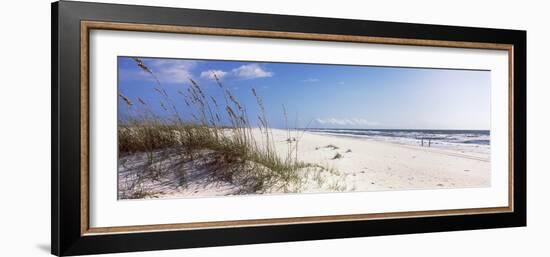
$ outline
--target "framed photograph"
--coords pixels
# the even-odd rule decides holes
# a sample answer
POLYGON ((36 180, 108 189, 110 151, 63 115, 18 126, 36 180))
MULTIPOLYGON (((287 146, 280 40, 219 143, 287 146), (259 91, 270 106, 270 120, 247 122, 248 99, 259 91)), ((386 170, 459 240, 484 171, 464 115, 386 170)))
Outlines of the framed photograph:
POLYGON ((230 12, 61 1, 52 4, 52 254, 73 255, 399 234, 526 226, 526 31, 230 12))

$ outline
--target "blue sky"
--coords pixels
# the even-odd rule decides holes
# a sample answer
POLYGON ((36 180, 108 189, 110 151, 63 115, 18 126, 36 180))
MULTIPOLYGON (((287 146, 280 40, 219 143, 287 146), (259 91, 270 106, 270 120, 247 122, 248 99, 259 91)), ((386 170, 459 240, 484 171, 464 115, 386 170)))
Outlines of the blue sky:
MULTIPOLYGON (((185 91, 191 84, 189 79, 195 80, 201 87, 205 93, 219 99, 224 99, 211 74, 216 73, 222 82, 246 108, 250 118, 254 123, 258 110, 256 100, 250 91, 253 87, 263 99, 271 126, 281 128, 286 127, 283 112, 283 104, 288 114, 288 126, 319 128, 379 128, 402 129, 490 129, 490 71, 457 70, 335 65, 199 60, 146 58, 140 58, 147 67, 151 69, 184 118, 191 114, 177 90, 185 91)), ((163 117, 166 113, 160 106, 161 96, 154 89, 157 85, 155 78, 140 68, 135 61, 128 57, 118 57, 119 84, 117 90, 135 103, 139 97, 151 106, 152 111, 163 117)), ((118 111, 119 117, 125 117, 127 110, 123 102, 119 101, 118 111)))

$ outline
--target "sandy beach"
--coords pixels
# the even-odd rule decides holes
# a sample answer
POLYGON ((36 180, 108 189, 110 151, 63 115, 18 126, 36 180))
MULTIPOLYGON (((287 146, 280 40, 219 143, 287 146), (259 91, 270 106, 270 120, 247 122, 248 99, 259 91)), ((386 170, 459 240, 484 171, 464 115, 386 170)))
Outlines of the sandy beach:
MULTIPOLYGON (((490 153, 460 149, 440 149, 433 147, 424 147, 370 139, 331 135, 300 131, 289 131, 273 129, 272 134, 277 152, 285 156, 289 148, 289 143, 298 141, 296 153, 300 161, 317 164, 327 169, 304 168, 298 171, 302 181, 294 186, 290 193, 313 193, 425 189, 477 187, 490 187, 490 153)), ((186 162, 178 162, 177 155, 158 164, 169 170, 174 170, 154 179, 140 182, 140 187, 151 193, 143 198, 203 197, 248 194, 255 192, 246 192, 240 185, 214 179, 210 175, 212 171, 202 167, 201 162, 207 161, 204 158, 186 162), (180 182, 183 180, 181 173, 185 175, 185 183, 180 182)), ((142 161, 146 157, 137 154, 119 159, 119 199, 131 182, 138 169, 132 169, 133 165, 142 161)), ((263 144, 261 131, 254 128, 253 134, 259 144, 263 144)), ((266 193, 288 193, 274 188, 266 193)))

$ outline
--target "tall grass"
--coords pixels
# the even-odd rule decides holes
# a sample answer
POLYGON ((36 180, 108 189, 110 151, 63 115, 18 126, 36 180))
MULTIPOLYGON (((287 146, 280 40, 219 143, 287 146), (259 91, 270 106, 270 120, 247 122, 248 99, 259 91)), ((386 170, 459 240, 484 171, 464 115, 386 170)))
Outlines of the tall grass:
MULTIPOLYGON (((138 97, 134 102, 119 91, 119 96, 127 110, 127 118, 119 120, 118 133, 118 149, 121 156, 136 153, 146 153, 148 160, 147 166, 151 166, 168 156, 158 153, 168 149, 175 151, 186 159, 210 158, 211 168, 219 178, 242 184, 254 192, 260 192, 268 190, 290 191, 301 179, 297 171, 303 168, 321 168, 320 166, 299 161, 297 151, 300 138, 291 137, 288 127, 288 150, 286 156, 280 156, 276 150, 272 131, 267 117, 263 99, 253 87, 250 92, 256 100, 259 114, 256 118, 258 128, 254 128, 248 117, 247 110, 232 93, 220 80, 216 73, 212 74, 222 99, 207 95, 201 86, 193 79, 189 79, 189 83, 177 91, 178 98, 174 99, 168 94, 152 70, 138 58, 133 58, 139 68, 151 75, 156 83, 153 89, 160 97, 160 106, 167 115, 160 116, 151 111, 151 105, 138 97), (187 115, 182 115, 175 105, 175 101, 182 101, 190 111, 187 115), (254 136, 255 129, 259 129, 261 136, 260 141, 254 136)), ((287 113, 283 106, 285 121, 287 120, 287 113)))

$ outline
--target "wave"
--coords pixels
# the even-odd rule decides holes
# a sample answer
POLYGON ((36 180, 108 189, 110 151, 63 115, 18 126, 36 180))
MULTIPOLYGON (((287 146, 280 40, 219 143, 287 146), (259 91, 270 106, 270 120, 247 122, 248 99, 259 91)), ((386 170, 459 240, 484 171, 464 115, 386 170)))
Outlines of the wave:
POLYGON ((490 147, 490 130, 433 130, 393 129, 327 129, 315 128, 313 129, 306 129, 307 131, 320 134, 328 134, 332 135, 374 139, 412 145, 421 145, 433 147, 467 149, 479 149, 479 151, 486 152, 490 147))

